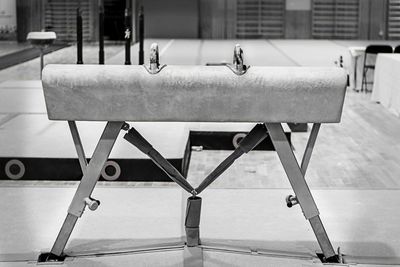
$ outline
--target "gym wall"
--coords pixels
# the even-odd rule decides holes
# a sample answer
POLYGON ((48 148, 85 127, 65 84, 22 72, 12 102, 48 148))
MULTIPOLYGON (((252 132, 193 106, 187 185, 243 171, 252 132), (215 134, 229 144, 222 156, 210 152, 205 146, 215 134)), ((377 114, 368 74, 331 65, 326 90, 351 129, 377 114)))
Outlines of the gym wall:
MULTIPOLYGON (((143 4, 145 11, 145 38, 196 38, 219 39, 253 38, 308 39, 363 39, 367 40, 392 39, 400 39, 400 5, 398 0, 131 0, 133 8, 133 26, 136 31, 138 6, 143 4)), ((89 41, 98 41, 98 1, 92 0, 15 0, 17 7, 17 33, 18 41, 25 41, 27 32, 40 30, 45 28, 56 31, 59 41, 75 41, 75 21, 76 7, 80 2, 83 13, 84 40, 89 41)), ((106 10, 105 17, 107 24, 105 35, 105 40, 123 40, 123 34, 117 29, 122 28, 125 0, 104 0, 106 10)))
POLYGON ((199 25, 198 0, 145 0, 143 3, 145 18, 145 38, 198 38, 199 25))

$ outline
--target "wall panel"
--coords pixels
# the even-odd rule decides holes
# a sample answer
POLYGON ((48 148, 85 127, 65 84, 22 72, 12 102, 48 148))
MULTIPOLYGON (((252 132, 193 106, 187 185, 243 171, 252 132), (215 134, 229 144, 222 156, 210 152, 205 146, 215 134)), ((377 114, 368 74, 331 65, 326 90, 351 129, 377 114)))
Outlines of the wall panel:
POLYGON ((94 14, 93 14, 91 6, 91 0, 47 0, 47 2, 45 5, 45 26, 48 30, 55 31, 57 35, 57 40, 68 41, 76 41, 76 20, 77 8, 80 7, 82 12, 83 36, 83 40, 91 40, 93 37, 93 25, 92 23, 94 14))
POLYGON ((284 38, 285 22, 285 0, 237 0, 237 13, 236 36, 238 38, 284 38))
POLYGON ((388 16, 387 31, 387 35, 388 39, 396 39, 396 40, 400 39, 400 0, 389 0, 388 5, 388 16))
POLYGON ((20 42, 25 42, 28 33, 32 31, 41 31, 44 27, 44 10, 43 5, 44 1, 40 0, 17 0, 17 40, 20 42))
POLYGON ((198 38, 199 34, 199 9, 197 0, 144 0, 143 2, 145 19, 145 38, 198 38))
POLYGON ((359 4, 360 0, 314 0, 312 7, 312 37, 318 39, 330 38, 339 39, 356 39, 359 35, 359 4))

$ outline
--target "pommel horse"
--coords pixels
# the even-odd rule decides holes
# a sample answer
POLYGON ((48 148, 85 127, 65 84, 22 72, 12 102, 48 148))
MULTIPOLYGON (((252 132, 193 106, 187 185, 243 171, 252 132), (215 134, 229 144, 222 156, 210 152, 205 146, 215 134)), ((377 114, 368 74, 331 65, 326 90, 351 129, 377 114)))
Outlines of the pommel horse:
MULTIPOLYGON (((65 258, 64 249, 77 220, 82 216, 86 206, 91 210, 95 210, 101 203, 91 195, 121 129, 127 131, 124 138, 148 156, 175 182, 191 195, 188 199, 185 220, 186 242, 182 241, 184 248, 202 249, 199 231, 201 207, 201 193, 242 155, 250 151, 269 134, 295 194, 286 198, 288 207, 299 204, 305 217, 310 223, 322 251, 321 258, 323 262, 341 262, 341 254, 335 252, 322 223, 317 206, 305 179, 305 175, 321 123, 340 123, 347 82, 345 70, 336 67, 328 68, 294 67, 250 67, 243 65, 242 52, 239 46, 235 47, 234 63, 223 66, 161 66, 158 60, 158 47, 153 44, 151 48, 150 64, 146 66, 100 65, 49 65, 44 68, 42 82, 49 120, 68 120, 78 156, 83 176, 70 205, 67 215, 51 251, 40 255, 39 261, 59 261, 65 258), (168 122, 254 122, 254 127, 231 154, 195 188, 134 128, 125 121, 168 122), (312 123, 313 127, 300 165, 297 161, 280 123, 312 123), (89 163, 87 163, 75 121, 107 121, 105 128, 89 163)), ((203 266, 202 255, 196 264, 185 260, 185 266, 203 266)))

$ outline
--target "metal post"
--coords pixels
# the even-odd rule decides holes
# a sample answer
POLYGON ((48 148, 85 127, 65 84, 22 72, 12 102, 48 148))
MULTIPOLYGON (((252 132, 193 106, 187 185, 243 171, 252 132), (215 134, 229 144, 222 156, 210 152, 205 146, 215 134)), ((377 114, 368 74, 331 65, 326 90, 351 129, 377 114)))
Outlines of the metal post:
POLYGON ((186 215, 185 220, 186 244, 184 248, 184 267, 203 267, 203 252, 201 247, 199 247, 200 243, 200 233, 199 229, 200 221, 201 209, 202 199, 197 196, 192 196, 187 199, 186 215))
POLYGON ((77 64, 83 64, 83 55, 82 51, 83 49, 82 45, 83 43, 82 24, 82 14, 80 8, 77 8, 77 15, 76 19, 77 27, 77 64))
POLYGON ((188 247, 191 247, 198 246, 200 243, 199 226, 200 222, 201 206, 202 200, 200 197, 196 196, 192 196, 187 199, 187 203, 185 223, 186 238, 187 242, 186 243, 188 247))
POLYGON ((143 6, 140 6, 139 13, 138 18, 139 16, 139 65, 143 65, 144 63, 144 11, 143 6))
POLYGON ((99 0, 99 64, 104 64, 104 7, 103 0, 99 0))
POLYGON ((42 47, 40 47, 40 78, 42 78, 42 71, 44 67, 44 48, 42 47))
POLYGON ((125 65, 131 65, 131 52, 130 54, 132 35, 132 28, 131 23, 132 25, 131 18, 131 8, 130 4, 131 0, 126 0, 125 17, 125 30, 124 34, 126 35, 124 36, 125 42, 125 65))

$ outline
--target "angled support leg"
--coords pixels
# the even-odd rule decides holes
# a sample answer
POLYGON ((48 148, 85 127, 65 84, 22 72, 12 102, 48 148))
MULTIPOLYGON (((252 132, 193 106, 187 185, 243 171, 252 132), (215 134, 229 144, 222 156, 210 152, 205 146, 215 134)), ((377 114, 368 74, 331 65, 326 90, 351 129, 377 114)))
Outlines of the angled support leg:
POLYGON ((311 133, 309 142, 306 149, 302 164, 302 168, 300 168, 280 123, 266 123, 267 128, 284 169, 295 193, 304 215, 311 225, 327 262, 337 262, 337 257, 335 252, 320 219, 318 209, 306 182, 304 177, 315 141, 319 129, 319 125, 314 125, 311 133))
POLYGON ((77 189, 68 211, 68 214, 53 246, 51 250, 49 258, 62 256, 64 249, 77 220, 82 214, 87 204, 92 209, 97 208, 96 202, 91 198, 91 194, 100 176, 101 171, 109 155, 121 129, 125 122, 108 122, 98 143, 91 159, 86 168, 86 160, 84 157, 83 148, 74 122, 69 122, 71 131, 78 154, 83 173, 82 179, 77 189))
POLYGON ((321 124, 319 123, 314 123, 310 134, 302 160, 301 165, 301 171, 303 175, 304 176, 305 176, 312 153, 321 124))
POLYGON ((86 168, 88 164, 84 151, 83 147, 78 130, 75 121, 68 121, 68 123, 75 147, 82 172, 82 174, 84 174, 86 170, 86 168))

